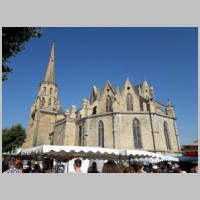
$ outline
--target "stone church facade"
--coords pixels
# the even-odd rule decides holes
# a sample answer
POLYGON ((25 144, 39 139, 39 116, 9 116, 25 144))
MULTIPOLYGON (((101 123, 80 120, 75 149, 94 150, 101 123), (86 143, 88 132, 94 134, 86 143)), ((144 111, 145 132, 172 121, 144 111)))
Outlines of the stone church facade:
POLYGON ((98 147, 122 149, 137 149, 166 154, 177 154, 181 152, 179 141, 179 137, 176 125, 176 119, 174 111, 174 107, 169 101, 167 106, 155 100, 153 87, 148 85, 147 80, 134 87, 128 77, 122 89, 118 86, 114 86, 107 80, 102 90, 93 84, 90 99, 83 99, 81 109, 77 110, 76 106, 72 105, 71 111, 67 110, 63 113, 58 97, 58 87, 55 82, 54 43, 52 46, 50 58, 45 76, 44 81, 40 83, 40 88, 35 102, 32 106, 27 135, 27 139, 22 148, 27 148, 44 144, 58 145, 81 146, 98 147))

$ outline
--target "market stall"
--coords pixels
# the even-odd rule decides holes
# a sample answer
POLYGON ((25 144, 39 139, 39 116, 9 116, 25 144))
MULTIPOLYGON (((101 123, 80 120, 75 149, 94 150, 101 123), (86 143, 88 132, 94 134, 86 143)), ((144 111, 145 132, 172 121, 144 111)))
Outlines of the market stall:
POLYGON ((113 149, 97 147, 93 147, 73 146, 66 146, 46 145, 41 145, 43 146, 39 146, 27 149, 21 151, 19 155, 20 156, 25 158, 38 156, 43 157, 50 157, 56 159, 58 159, 63 162, 71 159, 81 157, 79 158, 88 159, 93 159, 110 160, 114 160, 116 161, 127 153, 125 152, 127 151, 123 150, 113 149))
POLYGON ((163 157, 162 161, 166 161, 179 162, 179 159, 175 156, 166 155, 164 156, 163 157))
POLYGON ((39 146, 23 150, 22 150, 18 156, 22 158, 23 159, 28 159, 41 160, 45 158, 50 158, 55 160, 58 162, 67 162, 69 166, 70 163, 71 165, 71 160, 73 160, 76 158, 80 158, 83 160, 113 160, 118 162, 119 166, 121 165, 122 161, 129 161, 136 160, 146 162, 156 163, 162 161, 163 157, 161 154, 140 150, 117 149, 113 149, 98 147, 94 147, 72 146, 66 146, 46 145, 41 145, 43 146, 39 146))
POLYGON ((132 160, 145 162, 149 162, 156 163, 162 161, 163 157, 163 155, 156 153, 140 150, 126 150, 126 154, 122 157, 123 160, 127 160, 129 161, 129 165, 132 160))

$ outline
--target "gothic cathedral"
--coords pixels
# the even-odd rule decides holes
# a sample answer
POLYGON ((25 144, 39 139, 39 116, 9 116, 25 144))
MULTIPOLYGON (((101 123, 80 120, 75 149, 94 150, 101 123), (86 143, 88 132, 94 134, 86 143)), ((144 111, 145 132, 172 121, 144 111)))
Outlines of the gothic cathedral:
POLYGON ((114 86, 107 80, 103 89, 101 89, 93 85, 91 93, 90 99, 83 99, 81 109, 77 110, 75 105, 72 105, 71 111, 67 110, 64 112, 62 111, 58 96, 58 87, 55 81, 55 59, 54 50, 55 46, 53 42, 49 61, 44 79, 40 84, 38 95, 31 109, 26 141, 23 145, 23 149, 41 145, 58 145, 79 146, 100 147, 122 149, 138 149, 153 152, 158 152, 164 154, 177 154, 181 152, 179 141, 179 137, 176 125, 176 120, 173 106, 169 100, 167 106, 155 100, 153 87, 148 85, 147 80, 134 87, 128 77, 122 89, 118 86, 114 86))

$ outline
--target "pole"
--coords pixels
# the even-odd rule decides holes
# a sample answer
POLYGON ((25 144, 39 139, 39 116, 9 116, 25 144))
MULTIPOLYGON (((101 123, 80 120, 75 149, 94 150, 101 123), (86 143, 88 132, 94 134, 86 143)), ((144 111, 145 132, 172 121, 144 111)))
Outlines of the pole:
MULTIPOLYGON (((67 173, 69 173, 69 159, 67 162, 67 173)), ((65 166, 66 168, 66 165, 65 166)))

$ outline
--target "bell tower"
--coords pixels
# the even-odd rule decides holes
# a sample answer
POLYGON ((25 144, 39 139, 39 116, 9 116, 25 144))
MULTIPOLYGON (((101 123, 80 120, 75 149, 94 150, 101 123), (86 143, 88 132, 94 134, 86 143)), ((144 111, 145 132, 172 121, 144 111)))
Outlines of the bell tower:
POLYGON ((40 83, 39 88, 39 90, 37 98, 36 107, 44 110, 55 111, 58 109, 58 87, 55 81, 55 45, 53 41, 49 60, 46 72, 44 78, 44 80, 40 83))
MULTIPOLYGON (((23 145, 22 148, 28 148, 41 145, 49 145, 50 143, 49 134, 53 132, 54 132, 54 126, 57 118, 58 112, 59 110, 59 115, 61 114, 60 111, 61 108, 60 103, 58 97, 58 87, 55 81, 55 43, 53 42, 50 54, 50 56, 46 71, 44 78, 44 79, 39 85, 39 89, 38 94, 34 103, 31 108, 31 112, 29 121, 26 141, 23 145)), ((64 117, 64 112, 63 114, 63 119, 64 117)))

